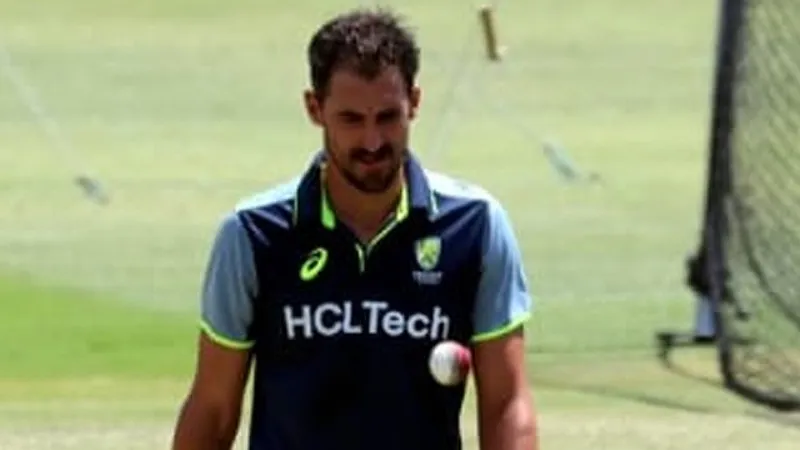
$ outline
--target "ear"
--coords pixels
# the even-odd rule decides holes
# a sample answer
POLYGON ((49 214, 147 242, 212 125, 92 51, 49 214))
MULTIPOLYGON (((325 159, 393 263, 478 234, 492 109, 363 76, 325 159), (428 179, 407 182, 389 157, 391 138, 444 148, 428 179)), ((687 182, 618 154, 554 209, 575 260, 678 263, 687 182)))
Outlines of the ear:
POLYGON ((409 118, 413 120, 417 115, 421 99, 421 89, 416 86, 411 88, 409 97, 410 101, 409 118))
POLYGON ((314 91, 309 89, 304 92, 304 102, 306 111, 309 118, 314 124, 318 126, 322 126, 322 106, 314 91))

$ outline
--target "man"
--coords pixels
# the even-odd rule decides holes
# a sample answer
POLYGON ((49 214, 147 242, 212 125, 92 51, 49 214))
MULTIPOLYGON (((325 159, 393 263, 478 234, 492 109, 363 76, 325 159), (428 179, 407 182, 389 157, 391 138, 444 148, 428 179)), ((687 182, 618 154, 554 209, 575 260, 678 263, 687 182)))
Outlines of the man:
POLYGON ((408 148, 410 123, 417 114, 421 93, 415 83, 420 55, 413 37, 389 12, 357 10, 330 20, 313 37, 308 48, 312 87, 305 94, 305 106, 311 121, 323 130, 324 147, 298 179, 242 202, 223 222, 213 245, 204 285, 198 359, 194 381, 179 418, 174 437, 175 450, 228 449, 237 434, 244 391, 252 360, 255 366, 249 448, 255 450, 461 449, 459 418, 466 385, 439 386, 427 371, 427 357, 436 343, 449 338, 472 346, 481 450, 529 450, 538 448, 532 401, 525 376, 523 325, 530 314, 531 302, 519 251, 507 215, 499 203, 483 190, 422 169, 408 148))

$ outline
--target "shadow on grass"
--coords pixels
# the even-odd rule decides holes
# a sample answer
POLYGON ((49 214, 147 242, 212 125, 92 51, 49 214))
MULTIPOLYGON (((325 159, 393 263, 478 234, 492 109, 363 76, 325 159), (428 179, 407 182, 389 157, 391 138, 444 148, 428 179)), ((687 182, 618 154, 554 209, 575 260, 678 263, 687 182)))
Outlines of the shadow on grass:
MULTIPOLYGON (((800 430, 800 415, 783 413, 765 409, 757 405, 752 406, 738 412, 732 412, 709 406, 704 406, 643 392, 633 389, 627 389, 601 384, 585 384, 571 383, 548 379, 538 379, 537 385, 551 389, 567 391, 619 400, 634 402, 648 406, 696 414, 712 415, 721 417, 738 415, 767 422, 771 424, 800 430)), ((663 366, 670 373, 713 388, 727 392, 721 382, 705 375, 694 373, 686 368, 667 361, 663 366)))
POLYGON ((700 406, 665 398, 642 392, 604 385, 575 384, 543 379, 538 379, 536 385, 548 388, 610 398, 612 399, 630 401, 650 406, 701 414, 721 414, 721 412, 712 408, 700 406))
MULTIPOLYGON (((758 405, 754 405, 741 412, 742 415, 760 420, 767 421, 773 424, 793 428, 800 429, 800 414, 794 413, 780 412, 776 410, 770 410, 758 405)), ((737 395, 724 388, 726 387, 718 380, 700 374, 694 373, 679 365, 675 364, 670 360, 663 360, 663 365, 665 369, 674 374, 690 380, 697 383, 701 383, 716 389, 722 390, 731 395, 737 395)))

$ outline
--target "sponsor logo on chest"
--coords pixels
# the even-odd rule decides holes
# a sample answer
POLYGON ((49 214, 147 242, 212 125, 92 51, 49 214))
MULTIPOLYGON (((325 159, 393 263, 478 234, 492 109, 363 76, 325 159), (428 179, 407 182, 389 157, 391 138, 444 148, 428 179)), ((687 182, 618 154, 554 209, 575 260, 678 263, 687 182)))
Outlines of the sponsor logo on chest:
POLYGON ((283 309, 285 330, 289 339, 321 337, 330 337, 340 335, 379 335, 393 337, 403 337, 422 340, 438 340, 447 339, 450 333, 451 319, 440 306, 432 306, 430 310, 423 312, 405 313, 392 309, 387 301, 365 300, 363 301, 326 302, 316 305, 286 305, 283 309))

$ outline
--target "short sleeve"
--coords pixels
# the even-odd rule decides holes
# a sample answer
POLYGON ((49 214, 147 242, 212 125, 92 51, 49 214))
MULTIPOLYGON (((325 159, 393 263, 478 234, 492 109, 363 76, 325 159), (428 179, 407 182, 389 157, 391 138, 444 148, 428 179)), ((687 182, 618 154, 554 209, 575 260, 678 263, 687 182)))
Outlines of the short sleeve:
POLYGON ((474 334, 472 340, 476 342, 489 340, 503 336, 524 324, 531 315, 532 309, 532 301, 519 246, 507 213, 497 200, 489 199, 482 243, 483 251, 482 269, 477 292, 473 315, 474 334))
POLYGON ((245 349, 252 346, 251 325, 253 321, 253 301, 257 291, 257 285, 253 251, 247 234, 238 216, 233 213, 225 217, 218 229, 212 246, 203 281, 201 299, 201 329, 215 342, 226 347, 236 349, 245 349))

